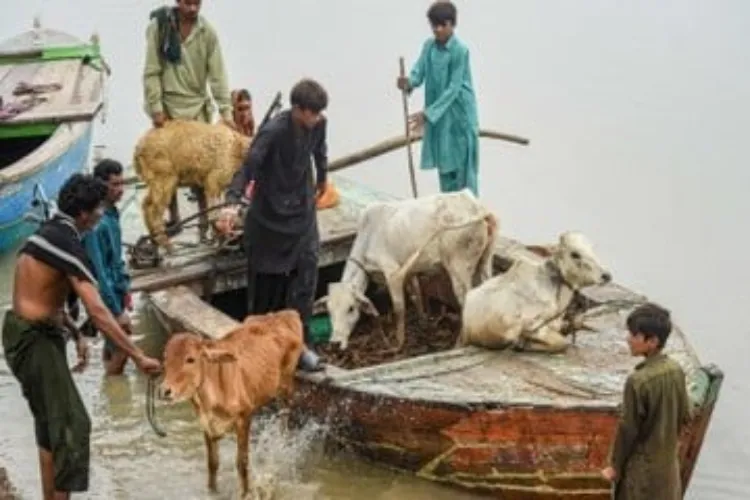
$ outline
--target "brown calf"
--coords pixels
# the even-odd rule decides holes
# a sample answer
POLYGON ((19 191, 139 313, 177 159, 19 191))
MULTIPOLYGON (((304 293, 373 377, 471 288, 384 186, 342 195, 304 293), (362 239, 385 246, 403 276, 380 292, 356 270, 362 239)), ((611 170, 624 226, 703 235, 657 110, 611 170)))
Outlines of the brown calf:
POLYGON ((250 488, 249 473, 249 442, 251 418, 258 409, 277 397, 288 403, 293 389, 295 369, 303 348, 303 327, 298 313, 292 309, 279 312, 248 317, 242 325, 219 340, 210 340, 188 333, 175 334, 165 346, 164 377, 160 392, 163 398, 175 402, 190 400, 199 418, 207 447, 208 487, 213 492, 217 491, 216 478, 219 463, 218 442, 226 433, 235 431, 237 439, 236 463, 241 495, 247 495, 250 488))

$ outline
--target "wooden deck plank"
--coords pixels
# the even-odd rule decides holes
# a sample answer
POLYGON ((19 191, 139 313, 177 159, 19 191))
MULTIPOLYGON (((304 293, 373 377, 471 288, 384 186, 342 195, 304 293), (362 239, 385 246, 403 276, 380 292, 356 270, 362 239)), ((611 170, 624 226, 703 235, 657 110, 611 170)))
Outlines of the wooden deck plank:
POLYGON ((179 286, 151 294, 149 298, 159 312, 175 323, 174 327, 190 332, 197 333, 212 339, 220 339, 238 326, 238 322, 202 300, 199 296, 187 287, 179 286))
MULTIPOLYGON (((462 401, 469 403, 545 404, 559 406, 613 406, 618 404, 625 379, 638 361, 630 355, 625 341, 626 335, 623 318, 634 306, 615 308, 609 315, 602 315, 591 325, 598 330, 594 332, 578 332, 576 345, 560 356, 506 351, 496 352, 474 364, 469 363, 442 370, 438 363, 430 371, 431 357, 425 357, 421 363, 386 364, 350 372, 345 381, 347 387, 370 392, 396 393, 416 399, 447 402, 462 401)), ((698 359, 683 333, 676 328, 664 351, 679 362, 686 373, 692 401, 697 407, 705 398, 705 374, 698 359)))
POLYGON ((46 63, 33 82, 37 84, 62 83, 64 87, 55 93, 44 94, 50 101, 40 104, 24 113, 20 114, 9 122, 16 124, 48 121, 57 122, 83 120, 90 118, 101 107, 100 78, 99 72, 87 65, 83 65, 80 60, 64 60, 46 63))
MULTIPOLYGON (((12 70, 14 66, 15 65, 8 64, 6 65, 0 65, 0 85, 2 85, 2 83, 5 78, 12 70)), ((1 93, 0 93, 1 96, 3 94, 1 93)))
POLYGON ((89 119, 102 107, 100 72, 85 64, 84 66, 80 60, 61 60, 56 61, 0 66, 0 71, 5 72, 5 78, 0 80, 0 94, 6 103, 27 99, 29 96, 14 96, 13 91, 20 82, 26 82, 33 85, 59 83, 63 86, 60 90, 42 94, 47 100, 3 123, 13 125, 40 122, 55 122, 76 121, 89 119))
POLYGON ((68 101, 62 101, 53 103, 46 112, 49 116, 57 116, 63 118, 87 118, 94 114, 102 104, 101 101, 101 72, 88 65, 80 65, 80 78, 76 70, 71 80, 72 91, 68 101))
MULTIPOLYGON (((18 98, 12 94, 14 90, 20 81, 31 81, 44 64, 40 63, 13 64, 5 77, 0 83, 0 96, 6 104, 14 101, 18 98)), ((8 123, 9 121, 3 122, 8 123)))

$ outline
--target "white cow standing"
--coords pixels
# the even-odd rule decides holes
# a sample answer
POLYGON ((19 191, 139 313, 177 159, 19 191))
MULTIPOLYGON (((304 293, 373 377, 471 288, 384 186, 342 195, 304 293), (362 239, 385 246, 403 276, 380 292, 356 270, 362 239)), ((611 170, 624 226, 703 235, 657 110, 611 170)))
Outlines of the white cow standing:
POLYGON ((441 264, 449 275, 454 293, 461 305, 470 287, 489 279, 492 273, 492 259, 498 227, 497 218, 467 189, 458 192, 444 193, 409 200, 373 203, 366 208, 360 218, 356 237, 340 282, 329 283, 327 296, 317 299, 316 307, 326 303, 333 329, 330 342, 339 344, 341 349, 346 349, 349 337, 362 312, 378 317, 378 311, 365 294, 371 273, 382 273, 391 297, 396 324, 396 336, 398 347, 402 347, 405 341, 405 309, 404 286, 408 279, 416 273, 434 271, 441 264))
POLYGON ((462 329, 456 347, 468 345, 497 349, 512 346, 526 350, 546 352, 562 352, 570 344, 561 332, 564 313, 574 296, 574 292, 584 287, 611 282, 611 275, 600 263, 588 239, 582 234, 575 232, 566 232, 560 236, 558 245, 553 247, 550 256, 540 263, 520 259, 505 273, 494 277, 468 292, 462 314, 462 329))

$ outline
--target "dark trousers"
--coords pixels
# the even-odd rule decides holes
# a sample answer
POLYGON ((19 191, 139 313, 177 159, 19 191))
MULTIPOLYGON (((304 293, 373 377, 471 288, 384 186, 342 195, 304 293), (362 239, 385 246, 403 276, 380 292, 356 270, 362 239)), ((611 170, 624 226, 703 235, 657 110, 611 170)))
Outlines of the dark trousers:
POLYGON ((54 483, 56 491, 73 492, 83 492, 88 490, 90 470, 90 445, 91 423, 88 413, 73 380, 67 361, 63 332, 54 325, 28 322, 11 311, 7 311, 2 328, 2 344, 8 366, 20 384, 24 396, 28 402, 34 421, 37 447, 51 452, 54 463, 54 483))
POLYGON ((252 265, 249 265, 247 293, 248 307, 248 314, 263 314, 287 308, 295 309, 300 315, 304 329, 306 344, 309 340, 308 330, 313 307, 315 293, 317 285, 317 252, 310 250, 305 250, 300 257, 297 266, 291 271, 287 273, 260 273, 253 270, 252 265))

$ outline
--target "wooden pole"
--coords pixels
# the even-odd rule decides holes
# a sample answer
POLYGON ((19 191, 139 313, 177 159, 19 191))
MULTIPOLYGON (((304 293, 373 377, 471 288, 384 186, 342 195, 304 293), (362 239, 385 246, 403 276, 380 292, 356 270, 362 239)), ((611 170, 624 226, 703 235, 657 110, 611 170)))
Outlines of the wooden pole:
MULTIPOLYGON (((336 159, 329 163, 328 168, 330 172, 341 170, 357 164, 377 157, 403 147, 408 144, 416 142, 422 139, 422 132, 412 133, 409 137, 401 136, 393 137, 376 144, 372 146, 336 159)), ((485 138, 507 141, 522 145, 529 145, 529 140, 525 138, 485 129, 480 129, 479 136, 485 138)))
MULTIPOLYGON (((422 133, 418 132, 404 136, 398 136, 387 139, 374 145, 336 159, 330 162, 328 166, 328 171, 332 172, 345 169, 352 166, 391 152, 422 139, 422 133)), ((480 138, 486 138, 505 141, 521 145, 528 145, 530 141, 526 138, 486 129, 480 129, 479 134, 480 138)), ((125 178, 125 185, 134 185, 137 187, 145 186, 137 176, 125 178)))
MULTIPOLYGON (((416 179, 413 160, 413 154, 411 144, 411 132, 409 124, 408 97, 408 89, 404 88, 402 91, 402 99, 404 116, 405 128, 406 142, 408 157, 408 162, 412 191, 414 198, 418 196, 417 192, 416 179)), ((400 69, 400 77, 405 79, 405 62, 403 57, 400 57, 399 61, 400 69)))

